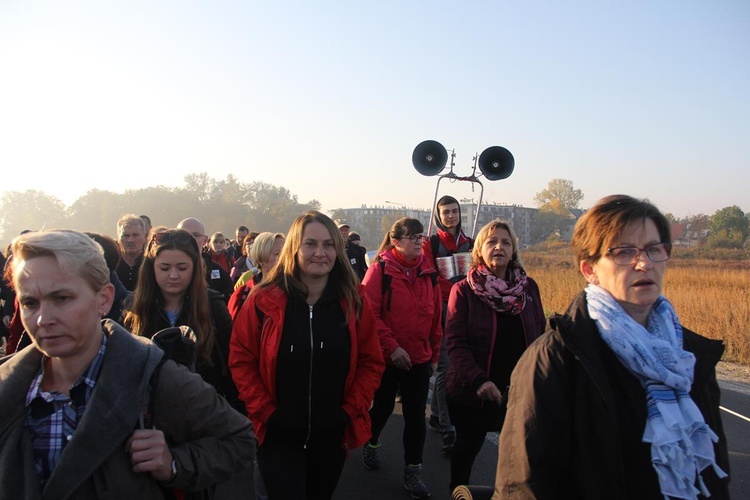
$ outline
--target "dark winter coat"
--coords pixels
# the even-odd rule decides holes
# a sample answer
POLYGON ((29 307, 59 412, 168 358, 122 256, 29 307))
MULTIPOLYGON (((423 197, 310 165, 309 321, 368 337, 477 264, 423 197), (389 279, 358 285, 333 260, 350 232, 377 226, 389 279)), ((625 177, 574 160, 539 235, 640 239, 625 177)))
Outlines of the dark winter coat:
POLYGON ((211 259, 209 252, 204 252, 202 255, 204 262, 207 283, 208 287, 222 294, 223 299, 226 304, 234 289, 233 283, 227 271, 226 271, 218 264, 211 259))
MULTIPOLYGON (((650 463, 650 444, 640 442, 646 422, 646 395, 637 378, 628 372, 602 340, 586 306, 585 294, 580 293, 565 315, 550 318, 552 328, 526 350, 513 372, 506 420, 501 434, 494 499, 652 499, 662 499, 655 471, 650 463), (621 438, 623 434, 633 437, 625 442, 621 438)), ((725 472, 729 472, 728 450, 719 409, 720 392, 714 370, 724 350, 722 341, 706 339, 683 327, 685 349, 696 356, 694 378, 690 395, 710 427, 720 438, 714 446, 716 462, 725 472)), ((729 498, 728 479, 719 480, 710 466, 702 474, 713 500, 729 498)))
MULTIPOLYGON (((220 293, 208 288, 211 323, 214 327, 214 343, 211 356, 212 364, 198 362, 196 371, 202 376, 205 381, 214 386, 218 393, 227 399, 232 406, 241 413, 245 413, 245 405, 240 401, 238 392, 228 368, 229 345, 232 329, 232 319, 220 293)), ((163 310, 159 307, 152 308, 153 316, 148 324, 154 325, 153 331, 148 332, 143 336, 150 337, 160 330, 174 326, 190 326, 187 320, 186 301, 184 301, 183 309, 173 325, 169 321, 163 310)))
MULTIPOLYGON (((446 391, 453 399, 470 406, 481 406, 481 401, 476 394, 477 386, 489 379, 493 349, 502 349, 502 332, 498 333, 498 313, 483 302, 472 290, 468 282, 464 279, 453 286, 448 303, 448 313, 446 319, 445 332, 450 363, 446 377, 446 391)), ((528 278, 528 286, 526 292, 526 304, 520 315, 527 347, 545 331, 546 322, 538 287, 534 279, 528 278)), ((504 387, 498 387, 503 392, 504 387)))
MULTIPOLYGON (((101 323, 109 339, 103 365, 93 393, 80 422, 43 491, 35 470, 31 438, 24 424, 26 416, 25 399, 29 388, 41 365, 42 354, 32 346, 0 361, 0 453, 0 498, 38 500, 165 499, 159 483, 146 473, 134 473, 125 443, 137 427, 145 406, 150 378, 162 358, 162 351, 147 339, 134 336, 109 319, 101 323)), ((168 360, 161 366, 154 397, 154 426, 164 432, 172 454, 178 465, 176 477, 168 486, 196 492, 228 479, 250 466, 254 457, 255 439, 250 421, 235 411, 196 375, 168 360)), ((187 493, 186 499, 204 498, 202 492, 187 493)))

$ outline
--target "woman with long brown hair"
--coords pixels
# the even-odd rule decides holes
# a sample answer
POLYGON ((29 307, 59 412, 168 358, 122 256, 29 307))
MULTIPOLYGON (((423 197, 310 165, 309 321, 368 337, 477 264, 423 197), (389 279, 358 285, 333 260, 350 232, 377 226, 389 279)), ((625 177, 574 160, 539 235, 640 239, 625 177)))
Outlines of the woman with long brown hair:
POLYGON ((232 324, 230 316, 221 294, 208 288, 206 284, 203 259, 195 239, 188 231, 174 229, 153 234, 147 245, 132 302, 126 309, 124 324, 133 334, 150 337, 160 330, 175 326, 188 326, 195 332, 197 339, 197 354, 196 371, 238 410, 244 413, 244 406, 238 398, 237 390, 232 381, 227 365, 228 353, 232 324))
POLYGON ((230 368, 259 438, 258 463, 270 499, 303 498, 330 498, 336 488, 348 450, 362 445, 370 437, 369 407, 383 369, 383 362, 376 334, 374 316, 347 258, 343 239, 332 220, 318 211, 310 211, 298 217, 291 226, 277 263, 262 282, 255 286, 236 318, 231 341, 230 368))

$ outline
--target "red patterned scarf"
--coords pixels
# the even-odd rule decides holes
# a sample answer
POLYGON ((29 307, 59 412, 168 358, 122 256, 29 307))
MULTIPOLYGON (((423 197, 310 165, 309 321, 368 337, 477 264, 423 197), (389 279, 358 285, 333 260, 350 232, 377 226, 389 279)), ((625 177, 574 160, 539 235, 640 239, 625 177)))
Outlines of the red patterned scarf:
POLYGON ((509 267, 507 272, 508 280, 497 278, 484 264, 472 268, 469 272, 467 280, 471 288, 480 300, 496 311, 507 314, 517 315, 524 309, 526 300, 527 276, 522 267, 509 267))

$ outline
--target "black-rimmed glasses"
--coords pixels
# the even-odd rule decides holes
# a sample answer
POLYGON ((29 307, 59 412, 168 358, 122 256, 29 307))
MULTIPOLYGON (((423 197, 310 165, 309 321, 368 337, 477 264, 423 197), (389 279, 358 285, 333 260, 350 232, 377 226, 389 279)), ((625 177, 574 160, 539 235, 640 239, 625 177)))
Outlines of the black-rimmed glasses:
POLYGON ((420 234, 418 235, 403 236, 397 239, 404 240, 408 240, 412 242, 410 243, 417 244, 421 244, 424 240, 426 238, 424 235, 420 234))
POLYGON ((626 265, 631 265, 637 262, 643 251, 652 262, 662 262, 666 261, 670 258, 672 245, 668 243, 657 243, 641 248, 633 246, 623 246, 608 248, 607 253, 617 265, 625 266, 626 265))

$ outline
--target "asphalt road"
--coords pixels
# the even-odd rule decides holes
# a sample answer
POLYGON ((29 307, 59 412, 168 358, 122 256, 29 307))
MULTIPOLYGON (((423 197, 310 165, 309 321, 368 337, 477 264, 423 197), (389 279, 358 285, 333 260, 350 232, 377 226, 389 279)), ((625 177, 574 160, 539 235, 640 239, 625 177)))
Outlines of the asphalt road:
POLYGON ((750 499, 750 384, 720 381, 720 386, 722 390, 722 419, 729 448, 731 474, 730 491, 733 499, 750 499))
MULTIPOLYGON (((334 500, 376 500, 407 499, 412 498, 402 486, 403 462, 401 439, 404 418, 394 412, 381 436, 381 471, 366 471, 361 461, 361 449, 354 450, 346 464, 334 500)), ((722 407, 730 411, 721 411, 729 447, 731 472, 730 492, 733 499, 750 499, 750 384, 721 381, 722 395, 722 407)), ((432 498, 438 500, 451 498, 448 491, 449 471, 449 459, 440 452, 441 441, 439 434, 428 428, 424 454, 424 465, 423 478, 432 494, 432 498)), ((472 475, 472 484, 493 485, 497 461, 497 435, 490 434, 476 460, 472 475)))
MULTIPOLYGON (((411 498, 402 485, 403 461, 401 438, 403 421, 399 404, 381 435, 382 448, 380 452, 382 467, 379 471, 366 470, 361 461, 361 449, 353 450, 346 464, 334 498, 336 500, 407 500, 411 498)), ((721 381, 722 395, 722 417, 729 446, 731 471, 730 491, 733 499, 750 499, 750 384, 721 381)), ((449 463, 448 457, 440 452, 441 442, 440 435, 428 428, 424 454, 423 478, 432 493, 432 498, 437 500, 448 499, 449 463)), ((490 434, 476 460, 472 475, 472 484, 493 485, 497 460, 497 435, 490 434)), ((217 493, 216 500, 252 500, 252 471, 246 473, 223 485, 217 493)))

